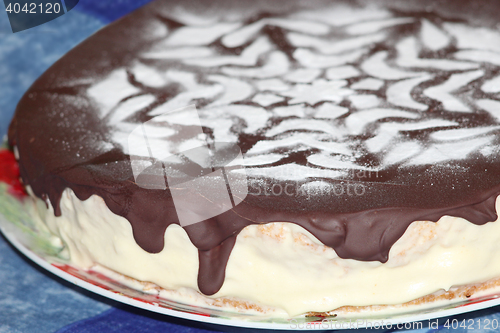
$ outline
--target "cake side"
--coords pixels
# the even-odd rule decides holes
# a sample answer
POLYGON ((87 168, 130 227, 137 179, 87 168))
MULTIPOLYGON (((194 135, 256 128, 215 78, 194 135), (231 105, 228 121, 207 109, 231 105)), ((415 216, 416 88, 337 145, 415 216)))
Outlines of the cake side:
MULTIPOLYGON (((233 299, 255 305, 260 315, 295 316, 311 312, 330 312, 341 307, 358 307, 376 305, 394 305, 393 312, 405 310, 400 305, 432 294, 455 289, 462 286, 484 283, 500 276, 500 267, 494 263, 500 260, 499 223, 493 222, 478 226, 460 218, 444 216, 437 222, 417 221, 411 224, 404 235, 392 246, 387 263, 360 261, 340 258, 333 249, 326 246, 305 229, 294 224, 280 222, 248 226, 239 234, 228 262, 223 287, 210 299, 233 299)), ((128 220, 111 213, 100 196, 93 196, 85 201, 79 200, 70 190, 66 190, 61 199, 62 215, 58 217, 38 199, 38 207, 31 212, 64 242, 74 265, 89 269, 99 265, 139 281, 149 282, 169 291, 168 295, 175 298, 177 290, 189 289, 199 293, 197 281, 199 263, 196 249, 182 227, 172 224, 165 233, 165 247, 161 252, 152 254, 145 251, 136 244, 128 220)), ((214 301, 207 300, 205 306, 212 305, 214 301)), ((444 299, 455 299, 452 294, 444 299)), ((179 297, 179 302, 187 299, 179 297)))

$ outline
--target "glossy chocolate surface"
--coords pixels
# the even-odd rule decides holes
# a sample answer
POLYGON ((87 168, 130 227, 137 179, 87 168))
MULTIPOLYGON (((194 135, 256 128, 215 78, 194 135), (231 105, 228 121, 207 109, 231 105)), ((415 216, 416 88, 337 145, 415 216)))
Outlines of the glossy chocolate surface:
POLYGON ((224 270, 239 231, 249 224, 286 221, 301 225, 344 258, 386 261, 391 246, 400 238, 410 223, 417 220, 437 221, 442 215, 460 216, 477 225, 496 220, 495 200, 500 191, 499 131, 500 127, 500 33, 493 28, 498 21, 495 2, 461 2, 461 11, 456 1, 344 2, 287 1, 261 2, 186 2, 183 8, 173 2, 154 2, 99 31, 63 57, 36 81, 19 103, 9 131, 9 143, 19 149, 21 177, 37 196, 49 199, 58 215, 61 192, 70 187, 82 201, 95 194, 102 197, 111 211, 131 222, 135 239, 146 252, 161 252, 167 226, 178 221, 170 190, 145 189, 136 185, 125 143, 131 128, 173 109, 195 103, 205 132, 214 141, 234 141, 245 155, 249 195, 232 210, 210 219, 184 228, 200 253, 199 288, 205 295, 217 293, 224 280, 224 270))

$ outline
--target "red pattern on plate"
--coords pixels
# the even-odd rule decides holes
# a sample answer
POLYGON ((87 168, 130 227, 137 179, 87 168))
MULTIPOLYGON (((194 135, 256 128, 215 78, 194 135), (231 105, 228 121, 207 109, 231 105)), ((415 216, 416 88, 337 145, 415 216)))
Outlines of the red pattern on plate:
MULTIPOLYGON (((171 305, 171 301, 162 298, 154 294, 146 294, 140 291, 131 288, 98 272, 91 270, 83 270, 67 264, 56 263, 52 263, 53 266, 79 279, 92 284, 103 289, 113 292, 113 293, 126 295, 131 299, 153 305, 162 307, 168 309, 178 310, 183 312, 206 317, 210 317, 210 315, 205 313, 195 311, 191 311, 188 309, 181 309, 171 305)), ((189 308, 193 308, 193 306, 188 306, 189 308)))
POLYGON ((496 298, 499 298, 499 295, 495 295, 491 296, 486 296, 478 299, 474 299, 469 301, 465 304, 457 306, 458 307, 471 306, 469 305, 478 304, 484 302, 489 301, 496 298))
POLYGON ((20 181, 20 176, 18 164, 13 153, 9 150, 5 149, 0 149, 0 182, 4 182, 9 186, 8 191, 10 194, 18 198, 21 198, 27 195, 25 191, 23 186, 20 181))

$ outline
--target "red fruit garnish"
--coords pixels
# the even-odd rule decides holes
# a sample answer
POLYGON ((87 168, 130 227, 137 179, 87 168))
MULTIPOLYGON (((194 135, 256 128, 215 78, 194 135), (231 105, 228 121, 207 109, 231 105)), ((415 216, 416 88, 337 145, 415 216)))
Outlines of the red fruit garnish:
POLYGON ((0 149, 0 182, 3 182, 9 185, 8 190, 9 193, 17 197, 22 197, 26 195, 24 188, 19 179, 20 176, 18 164, 13 153, 9 150, 4 149, 0 149))

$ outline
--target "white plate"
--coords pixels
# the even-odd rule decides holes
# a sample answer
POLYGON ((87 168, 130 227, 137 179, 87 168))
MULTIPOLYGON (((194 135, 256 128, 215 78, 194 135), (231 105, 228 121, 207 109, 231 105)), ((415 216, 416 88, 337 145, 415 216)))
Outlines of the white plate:
POLYGON ((62 249, 51 242, 49 235, 39 230, 26 212, 23 202, 7 193, 5 184, 0 184, 0 230, 13 246, 42 268, 80 287, 105 297, 139 308, 158 313, 200 322, 248 328, 273 329, 307 329, 318 330, 318 328, 331 329, 349 328, 349 323, 356 322, 355 328, 368 327, 382 323, 395 325, 409 322, 429 320, 469 312, 494 306, 500 305, 500 294, 472 299, 455 301, 453 303, 424 310, 415 309, 394 315, 380 315, 375 314, 368 316, 343 318, 339 317, 329 317, 325 318, 315 317, 288 320, 280 318, 265 318, 256 316, 206 308, 184 304, 133 289, 98 272, 84 270, 72 265, 60 255, 62 249))

